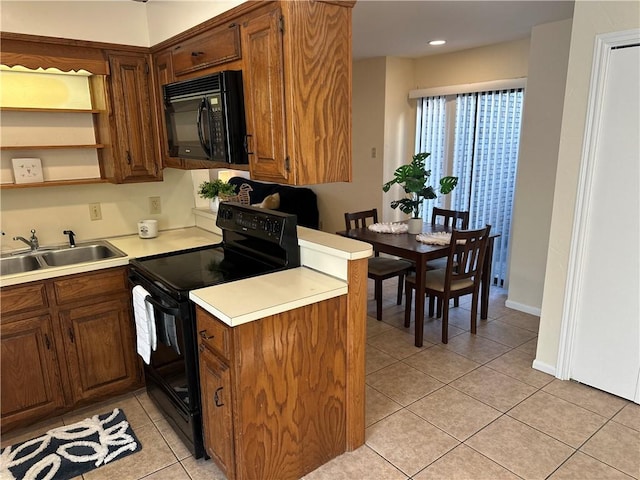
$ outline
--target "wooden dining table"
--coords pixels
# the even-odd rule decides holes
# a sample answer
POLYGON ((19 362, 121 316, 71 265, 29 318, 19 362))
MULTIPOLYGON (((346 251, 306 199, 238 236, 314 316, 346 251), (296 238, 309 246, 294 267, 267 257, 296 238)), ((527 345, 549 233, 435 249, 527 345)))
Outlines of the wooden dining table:
MULTIPOLYGON (((357 228, 346 231, 335 232, 339 235, 363 241, 371 244, 374 251, 400 257, 414 262, 416 271, 416 292, 424 292, 425 275, 428 261, 448 256, 449 245, 436 245, 426 244, 417 240, 415 234, 403 233, 380 233, 364 228, 357 228)), ((491 268, 494 244, 494 239, 499 235, 491 234, 487 244, 487 250, 481 275, 480 308, 481 319, 487 319, 488 315, 489 293, 491 278, 491 268)), ((415 347, 422 347, 423 343, 424 311, 424 295, 415 294, 415 347)), ((450 232, 450 228, 425 222, 421 233, 450 232)))

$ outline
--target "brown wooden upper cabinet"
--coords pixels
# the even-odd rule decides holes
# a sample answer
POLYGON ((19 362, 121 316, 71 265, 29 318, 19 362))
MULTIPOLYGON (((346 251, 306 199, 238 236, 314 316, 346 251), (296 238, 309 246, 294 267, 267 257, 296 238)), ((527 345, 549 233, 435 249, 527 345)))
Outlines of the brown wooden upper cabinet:
POLYGON ((240 35, 238 23, 219 26, 178 44, 172 47, 172 54, 173 72, 177 77, 232 61, 241 58, 240 35))
POLYGON ((110 53, 108 56, 111 73, 111 87, 114 122, 112 126, 113 152, 117 160, 109 165, 114 168, 105 172, 107 178, 114 178, 117 183, 123 183, 162 180, 161 171, 158 167, 159 159, 156 140, 158 129, 152 109, 153 87, 151 72, 151 56, 147 54, 121 53, 110 53))
MULTIPOLYGON (((247 133, 246 144, 249 155, 249 169, 253 179, 298 185, 351 181, 351 90, 352 74, 351 21, 353 2, 304 1, 247 2, 154 47, 155 59, 167 59, 161 54, 171 54, 174 79, 193 78, 228 69, 241 69, 243 73, 247 133)), ((225 165, 200 163, 192 168, 215 168, 225 165)), ((180 160, 167 158, 163 145, 164 164, 168 166, 180 160)), ((194 163, 183 160, 183 169, 194 163)))

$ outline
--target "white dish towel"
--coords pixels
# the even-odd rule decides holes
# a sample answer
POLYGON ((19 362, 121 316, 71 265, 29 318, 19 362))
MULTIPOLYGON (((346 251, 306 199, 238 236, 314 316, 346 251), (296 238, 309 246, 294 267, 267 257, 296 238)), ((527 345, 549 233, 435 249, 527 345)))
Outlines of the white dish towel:
POLYGON ((132 291, 134 313, 136 328, 136 346, 138 354, 142 357, 146 364, 150 364, 151 351, 156 349, 157 345, 157 339, 153 306, 146 301, 146 298, 150 293, 140 285, 136 285, 132 291))

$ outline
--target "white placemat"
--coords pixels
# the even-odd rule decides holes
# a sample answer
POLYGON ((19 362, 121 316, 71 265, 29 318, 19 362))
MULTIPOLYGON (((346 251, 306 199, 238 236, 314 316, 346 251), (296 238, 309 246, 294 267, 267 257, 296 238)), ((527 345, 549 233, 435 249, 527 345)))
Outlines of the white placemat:
POLYGON ((426 244, 437 245, 449 245, 451 238, 451 233, 445 232, 434 232, 432 233, 426 233, 420 234, 416 236, 416 240, 426 244))
POLYGON ((396 234, 407 233, 408 229, 408 225, 405 223, 376 223, 368 226, 369 230, 379 233, 385 233, 396 234))

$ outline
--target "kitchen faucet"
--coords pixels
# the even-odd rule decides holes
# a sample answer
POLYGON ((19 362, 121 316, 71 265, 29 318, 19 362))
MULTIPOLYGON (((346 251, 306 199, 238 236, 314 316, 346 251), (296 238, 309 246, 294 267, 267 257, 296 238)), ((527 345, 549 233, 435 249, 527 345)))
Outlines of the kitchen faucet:
POLYGON ((29 246, 32 251, 36 251, 39 247, 39 243, 38 239, 35 234, 36 230, 35 229, 31 229, 31 236, 29 240, 25 239, 24 237, 20 236, 13 237, 14 241, 18 240, 23 242, 29 246))
POLYGON ((65 230, 64 229, 63 234, 68 235, 69 239, 69 245, 72 249, 73 248, 76 246, 74 237, 75 233, 71 230, 65 230))

